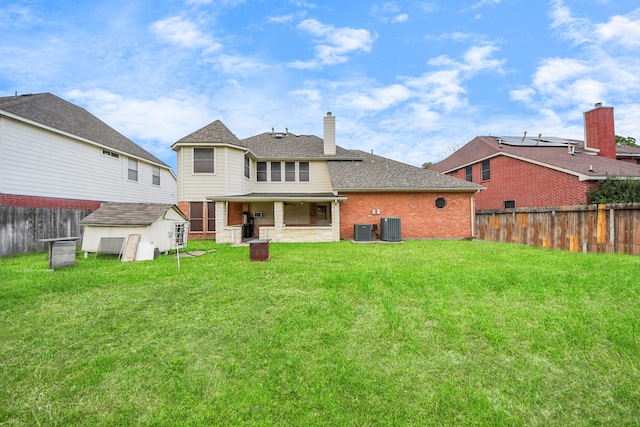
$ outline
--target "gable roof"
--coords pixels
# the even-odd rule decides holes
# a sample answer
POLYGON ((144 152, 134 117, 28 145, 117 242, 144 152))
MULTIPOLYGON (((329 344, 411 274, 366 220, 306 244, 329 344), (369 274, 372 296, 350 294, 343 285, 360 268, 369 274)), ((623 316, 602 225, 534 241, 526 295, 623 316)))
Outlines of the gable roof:
POLYGON ((187 221, 186 217, 176 205, 168 204, 128 203, 105 202, 101 204, 100 208, 90 214, 79 222, 83 225, 92 225, 135 226, 148 226, 164 216, 169 209, 174 209, 187 221))
POLYGON ((353 155, 358 157, 361 161, 327 161, 333 189, 339 191, 439 191, 444 190, 451 191, 476 192, 485 188, 477 184, 421 168, 357 150, 349 150, 353 155))
POLYGON ((35 94, 5 97, 0 97, 0 113, 5 112, 10 114, 89 141, 96 144, 169 168, 168 165, 139 146, 84 109, 58 97, 50 93, 35 94))
POLYGON ((578 176, 580 180, 599 180, 604 179, 608 176, 640 176, 640 165, 596 155, 584 149, 584 142, 577 140, 563 140, 559 138, 550 138, 537 144, 533 141, 516 143, 524 138, 514 137, 500 137, 480 136, 473 139, 447 158, 429 168, 437 172, 447 173, 483 160, 502 155, 514 158, 578 176), (574 147, 574 154, 569 153, 569 143, 574 147))
POLYGON ((172 145, 172 148, 179 144, 200 144, 223 143, 235 145, 239 145, 239 139, 219 120, 215 120, 215 121, 192 133, 182 138, 172 145))

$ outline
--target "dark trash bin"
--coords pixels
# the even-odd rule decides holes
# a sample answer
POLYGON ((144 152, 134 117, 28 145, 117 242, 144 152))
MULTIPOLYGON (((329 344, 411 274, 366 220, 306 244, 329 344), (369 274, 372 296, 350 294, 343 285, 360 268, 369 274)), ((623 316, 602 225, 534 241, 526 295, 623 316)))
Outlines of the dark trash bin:
POLYGON ((258 239, 250 242, 250 261, 265 261, 269 259, 269 243, 270 239, 258 239))

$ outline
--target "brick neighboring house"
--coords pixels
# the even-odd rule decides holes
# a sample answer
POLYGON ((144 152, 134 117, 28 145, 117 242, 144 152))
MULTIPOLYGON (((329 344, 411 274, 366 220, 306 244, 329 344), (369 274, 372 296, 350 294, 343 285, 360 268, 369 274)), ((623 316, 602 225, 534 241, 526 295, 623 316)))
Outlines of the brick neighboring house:
POLYGON ((543 136, 531 137, 510 137, 482 136, 476 137, 447 158, 432 166, 431 170, 483 185, 487 189, 476 197, 476 210, 482 210, 527 207, 548 207, 586 204, 588 190, 597 187, 599 182, 611 176, 628 177, 640 177, 640 167, 637 160, 640 156, 640 149, 632 147, 617 147, 615 139, 613 108, 596 104, 596 108, 584 113, 585 141, 543 136))
POLYGON ((354 224, 379 224, 383 217, 401 218, 401 238, 468 238, 474 235, 475 195, 483 186, 357 150, 348 150, 336 145, 335 117, 328 113, 324 120, 324 139, 311 135, 297 135, 287 132, 269 132, 240 140, 219 120, 177 141, 172 147, 177 152, 178 184, 178 205, 191 219, 190 238, 213 238, 222 243, 236 243, 257 237, 277 241, 305 242, 335 241, 354 238, 354 224))

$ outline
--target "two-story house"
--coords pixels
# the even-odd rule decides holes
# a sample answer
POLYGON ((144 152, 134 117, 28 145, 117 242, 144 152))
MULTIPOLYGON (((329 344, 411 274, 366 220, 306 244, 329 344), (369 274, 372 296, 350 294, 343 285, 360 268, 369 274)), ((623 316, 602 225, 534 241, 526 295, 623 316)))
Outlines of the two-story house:
POLYGON ((55 207, 73 207, 94 209, 100 206, 100 201, 176 203, 177 179, 168 165, 85 110, 50 93, 0 97, 0 206, 55 207))
POLYGON ((611 176, 636 178, 640 176, 640 149, 632 147, 620 147, 616 145, 613 108, 596 104, 595 108, 584 113, 585 140, 568 139, 541 135, 516 137, 512 136, 478 136, 445 159, 429 168, 435 171, 482 185, 487 189, 476 197, 476 209, 483 210, 528 207, 550 207, 586 204, 589 190, 598 187, 599 182, 611 176))
POLYGON ((163 203, 175 204, 177 200, 177 178, 168 165, 85 110, 50 93, 39 94, 0 97, 0 219, 0 256, 41 250, 43 246, 39 239, 81 234, 80 219, 99 207, 102 202, 163 203))
POLYGON ((233 243, 256 237, 278 241, 301 242, 337 241, 342 238, 353 238, 356 224, 379 224, 382 218, 400 218, 403 238, 468 238, 474 235, 474 197, 482 186, 361 151, 344 149, 336 144, 335 116, 329 113, 324 118, 324 137, 271 131, 240 140, 219 120, 177 141, 172 147, 177 152, 178 204, 190 217, 190 238, 215 238, 218 242, 233 243))

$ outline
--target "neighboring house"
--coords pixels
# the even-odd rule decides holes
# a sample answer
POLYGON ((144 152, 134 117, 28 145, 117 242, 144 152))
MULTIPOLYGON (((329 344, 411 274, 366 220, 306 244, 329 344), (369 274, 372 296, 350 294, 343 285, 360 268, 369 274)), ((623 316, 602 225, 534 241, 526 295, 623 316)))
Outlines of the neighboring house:
POLYGON ((0 202, 0 206, 75 208, 96 209, 101 201, 176 203, 176 177, 169 166, 85 110, 50 93, 0 97, 0 202))
POLYGON ((474 235, 474 197, 482 186, 357 150, 348 150, 336 145, 335 117, 328 113, 324 120, 324 139, 311 135, 297 135, 287 132, 270 132, 240 140, 219 120, 177 141, 172 147, 177 152, 178 184, 178 206, 191 217, 190 238, 216 238, 217 242, 236 243, 256 237, 278 241, 335 241, 353 238, 355 224, 380 224, 382 218, 400 218, 402 238, 468 238, 474 235))
POLYGON ((588 191, 598 187, 599 182, 611 176, 640 177, 640 167, 636 159, 640 158, 640 150, 633 147, 617 147, 615 138, 613 108, 596 104, 596 108, 584 113, 585 141, 539 135, 535 137, 512 137, 480 136, 475 138, 447 158, 432 166, 431 170, 483 185, 487 189, 476 197, 476 210, 532 207, 564 206, 586 204, 588 191))
POLYGON ((102 201, 148 203, 177 203, 177 179, 169 166, 85 110, 50 93, 40 94, 0 97, 0 215, 0 256, 39 251, 44 246, 38 239, 74 236, 80 236, 80 219, 99 207, 102 201))

